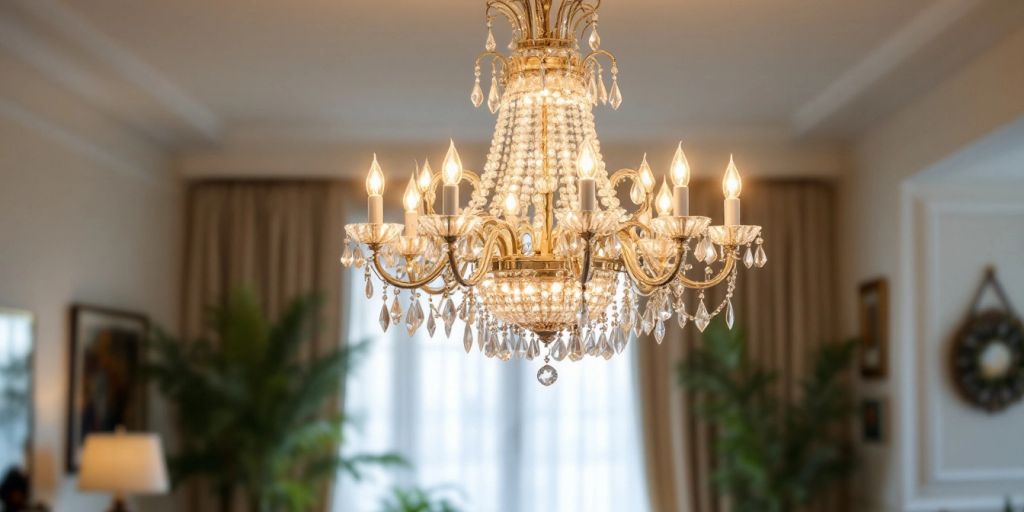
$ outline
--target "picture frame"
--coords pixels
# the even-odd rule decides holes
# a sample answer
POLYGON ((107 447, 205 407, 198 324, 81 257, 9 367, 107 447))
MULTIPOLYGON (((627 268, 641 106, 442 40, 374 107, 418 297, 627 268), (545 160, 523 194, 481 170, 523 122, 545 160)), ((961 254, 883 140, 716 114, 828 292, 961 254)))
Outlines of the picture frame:
POLYGON ((884 401, 880 399, 864 399, 861 404, 862 439, 867 443, 884 443, 886 439, 886 409, 884 401))
POLYGON ((887 280, 883 278, 862 283, 859 292, 859 316, 860 320, 859 349, 859 359, 861 377, 872 379, 886 378, 888 372, 889 344, 889 289, 887 280))
POLYGON ((130 431, 146 430, 147 391, 142 371, 145 360, 147 338, 149 331, 149 321, 145 314, 82 304, 73 304, 70 311, 70 336, 66 468, 69 473, 77 472, 82 444, 87 434, 95 432, 113 432, 120 426, 130 431))

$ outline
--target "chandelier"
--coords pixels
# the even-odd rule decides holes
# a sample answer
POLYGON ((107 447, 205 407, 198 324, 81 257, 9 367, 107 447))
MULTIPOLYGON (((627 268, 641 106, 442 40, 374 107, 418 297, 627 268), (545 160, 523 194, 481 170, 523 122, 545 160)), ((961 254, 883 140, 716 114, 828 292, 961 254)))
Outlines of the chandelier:
POLYGON ((759 226, 740 224, 741 177, 731 157, 722 183, 725 197, 724 223, 714 226, 710 217, 689 215, 688 186, 691 170, 680 142, 660 189, 645 156, 639 167, 608 172, 598 141, 592 107, 606 104, 617 110, 622 102, 616 57, 602 48, 597 24, 600 0, 487 0, 485 50, 478 56, 470 99, 477 108, 484 103, 498 119, 482 174, 465 169, 453 141, 437 174, 427 161, 412 174, 403 198, 405 225, 383 222, 384 176, 375 154, 366 180, 369 222, 348 225, 342 264, 364 268, 366 298, 374 297, 373 274, 384 283, 379 322, 384 331, 403 320, 410 335, 424 324, 432 337, 440 322, 449 338, 457 317, 464 323, 462 338, 466 353, 476 349, 502 360, 544 358, 536 377, 544 386, 554 384, 558 374, 552 362, 578 361, 588 356, 608 359, 623 351, 632 335, 652 334, 659 344, 673 315, 681 327, 690 321, 701 331, 722 312, 730 329, 735 319, 731 300, 740 265, 762 267, 767 262, 759 226), (513 29, 508 55, 498 52, 491 22, 499 13, 508 19, 513 29), (705 290, 725 284, 724 300, 709 307, 705 290), (490 67, 490 89, 485 99, 480 82, 482 64, 490 67), (620 203, 619 190, 628 186, 629 208, 620 203), (473 189, 467 205, 459 204, 463 189, 473 189), (581 52, 580 40, 589 30, 588 52, 581 52), (405 310, 399 300, 402 290, 409 290, 405 310), (610 88, 605 81, 605 65, 610 73, 610 88), (441 212, 434 211, 439 191, 441 212))

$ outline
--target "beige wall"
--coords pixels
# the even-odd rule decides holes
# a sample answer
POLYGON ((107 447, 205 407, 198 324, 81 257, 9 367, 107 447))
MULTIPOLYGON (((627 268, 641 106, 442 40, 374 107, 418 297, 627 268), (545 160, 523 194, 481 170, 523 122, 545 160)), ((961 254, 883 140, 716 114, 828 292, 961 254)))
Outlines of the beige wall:
POLYGON ((858 482, 858 510, 937 510, 943 506, 955 507, 955 499, 931 503, 919 500, 920 509, 911 507, 914 495, 919 494, 918 457, 907 449, 907 440, 913 441, 918 433, 902 411, 918 398, 912 394, 917 387, 916 375, 908 374, 908 358, 916 358, 913 315, 906 308, 922 290, 909 289, 900 276, 913 268, 908 265, 916 249, 908 213, 910 205, 907 181, 1024 114, 1024 31, 1018 31, 911 103, 867 131, 853 147, 853 170, 842 179, 842 289, 845 332, 856 333, 856 289, 858 282, 881 275, 889 278, 892 285, 892 321, 891 374, 888 380, 865 383, 860 391, 866 396, 889 398, 891 438, 886 444, 861 447, 862 467, 858 482))
POLYGON ((178 315, 182 212, 182 189, 178 180, 169 179, 165 169, 130 168, 105 159, 87 143, 42 122, 27 122, 24 116, 0 115, 0 305, 31 310, 37 317, 35 366, 35 429, 34 478, 40 497, 60 511, 88 512, 104 510, 110 497, 77 494, 73 479, 64 477, 68 341, 68 305, 77 301, 144 312, 161 325, 176 327, 178 315))

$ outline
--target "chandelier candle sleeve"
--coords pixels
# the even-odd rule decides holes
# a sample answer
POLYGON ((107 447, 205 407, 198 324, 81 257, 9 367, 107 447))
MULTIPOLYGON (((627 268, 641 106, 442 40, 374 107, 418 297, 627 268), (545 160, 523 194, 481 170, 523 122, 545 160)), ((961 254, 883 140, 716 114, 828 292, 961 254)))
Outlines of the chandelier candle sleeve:
POLYGON ((405 236, 411 238, 416 237, 418 230, 418 210, 421 197, 418 186, 416 173, 414 172, 407 186, 403 199, 403 205, 405 209, 405 236))
POLYGON ((444 185, 442 199, 442 214, 452 216, 458 214, 459 200, 459 183, 461 182, 463 171, 461 160, 452 140, 450 142, 450 147, 443 163, 442 169, 444 185))
POLYGON ((383 200, 382 196, 385 182, 383 173, 375 155, 374 155, 370 170, 366 180, 366 188, 368 195, 368 222, 371 224, 383 224, 383 200))
POLYGON ((673 214, 676 216, 689 216, 689 202, 688 185, 691 173, 689 165, 680 142, 673 159, 671 166, 671 174, 674 186, 673 193, 673 214))
POLYGON ((723 182, 723 190, 726 197, 724 207, 725 217, 724 224, 728 226, 740 225, 740 201, 739 197, 742 190, 742 181, 732 156, 730 156, 730 161, 723 182))
POLYGON ((579 177, 579 199, 581 207, 581 211, 588 212, 593 212, 596 208, 596 189, 595 172, 596 168, 594 147, 590 141, 586 141, 581 145, 577 162, 577 169, 579 177))

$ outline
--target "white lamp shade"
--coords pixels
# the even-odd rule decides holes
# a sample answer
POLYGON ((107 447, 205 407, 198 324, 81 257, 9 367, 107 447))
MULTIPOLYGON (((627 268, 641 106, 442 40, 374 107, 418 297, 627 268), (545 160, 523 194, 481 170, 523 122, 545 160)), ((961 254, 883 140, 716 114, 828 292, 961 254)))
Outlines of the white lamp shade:
POLYGON ((80 490, 113 492, 121 495, 136 494, 159 494, 167 492, 170 487, 160 438, 153 434, 104 433, 102 434, 91 434, 86 437, 81 458, 78 486, 80 490))

